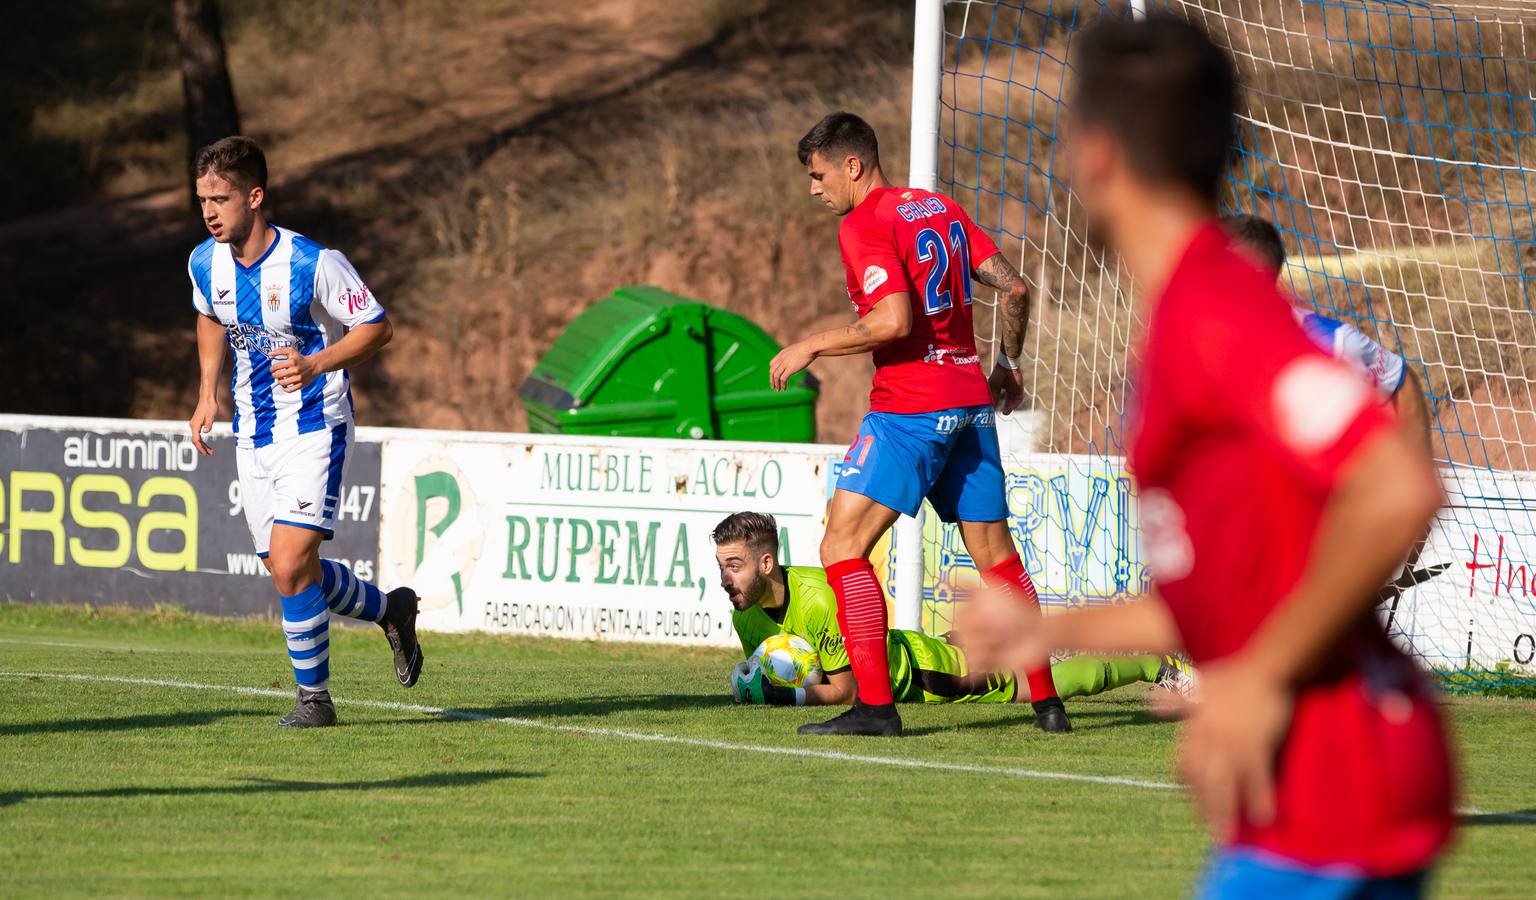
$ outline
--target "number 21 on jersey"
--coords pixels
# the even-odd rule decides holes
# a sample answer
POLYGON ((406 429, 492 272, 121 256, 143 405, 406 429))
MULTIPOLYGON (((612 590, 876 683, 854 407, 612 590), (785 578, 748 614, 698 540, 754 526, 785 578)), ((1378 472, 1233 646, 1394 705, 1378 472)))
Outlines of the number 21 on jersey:
POLYGON ((939 314, 953 306, 951 292, 946 286, 951 256, 961 265, 962 281, 965 290, 964 303, 969 306, 972 301, 972 290, 970 278, 969 248, 963 223, 958 220, 950 222, 948 230, 949 244, 948 249, 938 231, 927 227, 916 235, 917 260, 922 263, 932 263, 924 287, 924 313, 930 316, 939 314))

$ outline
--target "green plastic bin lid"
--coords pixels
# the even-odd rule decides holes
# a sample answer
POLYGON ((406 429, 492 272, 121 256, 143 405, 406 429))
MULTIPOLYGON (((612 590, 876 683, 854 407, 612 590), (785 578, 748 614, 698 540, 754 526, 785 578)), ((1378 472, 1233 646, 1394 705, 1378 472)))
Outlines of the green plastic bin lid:
MULTIPOLYGON (((637 348, 676 329, 725 332, 741 345, 740 349, 766 363, 781 347, 756 324, 738 314, 649 286, 622 287, 580 314, 561 333, 524 382, 519 394, 527 403, 558 411, 579 409, 587 405, 637 348)), ((792 381, 791 390, 816 392, 818 384, 808 372, 792 381)), ((656 399, 637 393, 635 397, 607 397, 607 402, 656 399)), ((699 372, 701 380, 710 373, 699 372)))

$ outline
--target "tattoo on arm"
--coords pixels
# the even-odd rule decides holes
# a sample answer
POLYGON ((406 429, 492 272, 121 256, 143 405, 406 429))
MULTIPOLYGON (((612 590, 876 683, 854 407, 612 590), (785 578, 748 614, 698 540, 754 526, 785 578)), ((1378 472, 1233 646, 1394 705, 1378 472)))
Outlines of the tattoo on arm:
POLYGON ((1002 318, 1002 351, 1009 359, 1018 359, 1021 353, 1029 313, 1030 297, 1028 287, 1017 271, 1003 259, 1002 254, 996 254, 981 263, 974 273, 975 277, 984 284, 997 290, 1003 295, 999 311, 1002 318))
POLYGON ((1021 277, 1003 258, 1002 254, 994 254, 976 268, 974 276, 984 284, 1001 292, 1008 293, 1028 290, 1021 277))

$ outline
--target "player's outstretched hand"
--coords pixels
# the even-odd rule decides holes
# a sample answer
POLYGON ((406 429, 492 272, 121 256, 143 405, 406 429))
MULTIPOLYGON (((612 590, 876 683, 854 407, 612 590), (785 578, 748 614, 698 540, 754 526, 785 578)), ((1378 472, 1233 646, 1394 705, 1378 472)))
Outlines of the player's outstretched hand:
POLYGON ((1023 404, 1022 372, 1018 369, 1011 369, 1001 366, 995 366, 988 380, 993 407, 1004 415, 1009 415, 1023 404))
POLYGON ((1294 695, 1282 684, 1236 658, 1202 667, 1199 684, 1190 700, 1180 704, 1186 721, 1178 754, 1178 771, 1189 786, 1201 814, 1216 841, 1229 840, 1239 820, 1262 826, 1273 820, 1275 808, 1274 774, 1277 754, 1291 716, 1294 695))
POLYGON ((282 347, 273 352, 270 358, 273 378, 287 392, 292 393, 310 384, 319 373, 318 367, 311 358, 303 355, 296 347, 282 347))
POLYGON ((815 354, 806 346, 805 342, 797 342, 781 350, 770 362, 770 384, 773 389, 781 391, 785 389, 790 378, 807 367, 815 359, 815 354))
POLYGON ((192 442, 199 455, 210 456, 214 454, 213 448, 206 443, 205 436, 210 432, 217 414, 217 404, 213 399, 200 400, 189 422, 189 426, 192 434, 192 442))
POLYGON ((974 671, 1015 672, 1030 669, 1051 652, 1042 617, 1038 611, 1001 591, 983 590, 958 605, 954 621, 953 642, 964 650, 969 668, 974 671))

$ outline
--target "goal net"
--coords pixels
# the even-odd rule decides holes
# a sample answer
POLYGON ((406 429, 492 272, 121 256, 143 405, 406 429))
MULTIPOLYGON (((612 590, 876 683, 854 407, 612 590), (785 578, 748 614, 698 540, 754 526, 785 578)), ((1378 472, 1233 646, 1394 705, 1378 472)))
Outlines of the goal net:
MULTIPOLYGON (((1515 2, 1171 0, 1145 4, 1196 21, 1234 54, 1246 91, 1237 158, 1223 198, 1225 211, 1257 214, 1277 223, 1291 255, 1286 276, 1298 302, 1357 327, 1403 357, 1429 400, 1433 445, 1451 500, 1419 562, 1381 607, 1388 629, 1430 665, 1472 681, 1536 673, 1536 347, 1536 262, 1532 201, 1536 188, 1536 11, 1515 2)), ((1064 178, 1060 135, 1075 32, 1097 16, 1134 14, 1122 3, 955 0, 942 4, 942 49, 938 64, 937 189, 961 201, 1034 285, 1035 303, 1023 363, 1029 411, 1002 423, 1015 534, 1048 607, 1112 601, 1136 595, 1146 578, 1137 547, 1134 491, 1122 467, 1127 346, 1137 328, 1129 275, 1086 243, 1083 214, 1064 178)), ((953 589, 973 571, 956 534, 929 515, 925 525, 924 628, 945 631, 953 589)), ((974 311, 985 360, 997 351, 996 300, 979 290, 974 311)))

